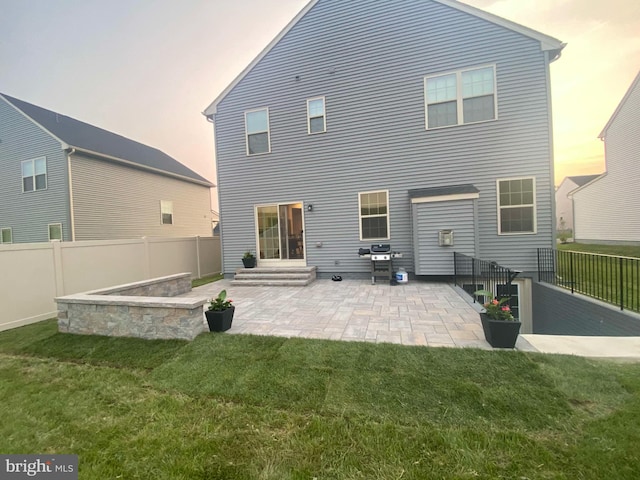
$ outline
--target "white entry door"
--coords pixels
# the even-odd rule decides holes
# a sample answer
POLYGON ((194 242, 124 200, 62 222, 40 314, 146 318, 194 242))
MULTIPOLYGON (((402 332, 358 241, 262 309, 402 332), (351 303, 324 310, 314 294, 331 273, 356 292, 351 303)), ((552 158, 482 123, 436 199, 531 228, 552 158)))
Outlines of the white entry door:
POLYGON ((265 205, 256 206, 257 257, 259 266, 306 266, 306 257, 304 237, 304 226, 303 205, 302 201, 293 203, 265 205))

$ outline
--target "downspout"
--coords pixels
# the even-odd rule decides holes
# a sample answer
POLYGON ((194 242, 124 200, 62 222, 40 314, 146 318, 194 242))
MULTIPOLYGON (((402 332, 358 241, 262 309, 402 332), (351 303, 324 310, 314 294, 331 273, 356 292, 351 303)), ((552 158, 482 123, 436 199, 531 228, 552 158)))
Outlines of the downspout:
POLYGON ((552 236, 551 241, 551 248, 556 248, 556 241, 557 229, 555 193, 555 174, 554 143, 552 109, 551 93, 550 70, 550 63, 559 58, 560 52, 556 53, 553 58, 550 58, 550 52, 545 50, 545 69, 546 81, 548 118, 549 140, 549 151, 550 167, 549 174, 550 174, 549 183, 550 198, 552 209, 551 216, 551 232, 552 236))
POLYGON ((71 233, 71 240, 75 242, 75 218, 73 196, 73 184, 72 177, 71 160, 71 156, 76 152, 76 148, 70 147, 66 149, 67 155, 68 178, 69 186, 69 199, 70 211, 71 233))
POLYGON ((204 114, 207 121, 212 124, 214 137, 214 158, 216 170, 216 193, 218 201, 218 224, 220 232, 220 242, 221 264, 221 272, 224 276, 225 268, 224 243, 224 240, 221 209, 220 195, 219 178, 219 172, 217 158, 217 139, 215 131, 215 122, 213 118, 215 114, 207 115, 204 114))

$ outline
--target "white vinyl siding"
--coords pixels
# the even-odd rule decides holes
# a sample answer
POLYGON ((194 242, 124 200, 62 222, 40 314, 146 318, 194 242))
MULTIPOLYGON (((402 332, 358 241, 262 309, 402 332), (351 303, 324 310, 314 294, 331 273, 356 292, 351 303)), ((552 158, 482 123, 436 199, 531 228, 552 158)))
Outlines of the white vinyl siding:
POLYGON ((245 121, 246 139, 247 155, 270 153, 269 113, 268 108, 245 112, 245 121))
POLYGON ((497 104, 495 66, 485 66, 433 76, 425 76, 425 112, 427 129, 481 122, 496 119, 497 104))
POLYGON ((326 132, 326 123, 325 100, 324 96, 307 100, 308 133, 311 134, 326 132))
POLYGON ((53 240, 61 240, 63 239, 62 234, 62 224, 60 223, 56 223, 54 224, 49 224, 48 227, 48 237, 50 241, 53 240))
POLYGON ((161 203, 161 223, 164 225, 173 225, 173 202, 171 201, 161 200, 160 205, 161 203))
POLYGON ((536 233, 535 179, 531 177, 524 178, 504 179, 497 180, 498 222, 498 234, 527 234, 536 233))
POLYGON ((30 192, 40 190, 46 190, 47 186, 47 172, 46 157, 40 157, 36 159, 26 160, 21 163, 22 175, 22 184, 23 192, 30 192))
POLYGON ((13 243, 12 236, 12 229, 10 228, 2 228, 0 231, 0 243, 3 244, 9 244, 13 243))
POLYGON ((390 238, 389 233, 389 216, 388 191, 377 191, 373 192, 365 192, 359 193, 360 238, 360 240, 385 240, 390 238))

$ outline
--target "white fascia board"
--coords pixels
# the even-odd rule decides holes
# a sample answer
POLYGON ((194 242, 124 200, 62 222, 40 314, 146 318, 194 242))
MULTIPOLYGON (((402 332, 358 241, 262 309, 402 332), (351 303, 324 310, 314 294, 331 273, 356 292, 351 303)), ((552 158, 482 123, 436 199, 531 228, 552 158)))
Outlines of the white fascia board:
POLYGON ((463 194, 456 194, 435 196, 421 197, 411 198, 411 204, 438 202, 447 201, 465 200, 474 199, 479 198, 479 193, 465 193, 463 194))
POLYGON ((609 128, 626 102, 629 97, 636 86, 640 81, 640 71, 639 71, 631 85, 618 105, 616 109, 607 123, 601 132, 598 136, 603 141, 609 128))
POLYGON ((77 153, 83 153, 92 156, 105 159, 130 166, 137 169, 148 171, 165 176, 171 177, 210 188, 216 187, 216 185, 210 182, 206 182, 195 179, 160 169, 148 166, 120 158, 81 148, 82 147, 69 146, 75 151, 70 153, 70 155, 77 153))
POLYGON ((555 38, 532 29, 467 4, 454 0, 434 0, 434 1, 466 13, 473 15, 536 40, 540 42, 542 51, 557 51, 556 57, 551 57, 551 62, 560 55, 560 51, 567 45, 555 38))
POLYGON ((587 183, 569 192, 567 195, 568 198, 573 198, 573 195, 589 186, 603 178, 607 175, 607 172, 604 172, 604 173, 587 183))
POLYGON ((31 117, 24 112, 10 101, 0 94, 0 98, 6 102, 7 104, 32 123, 54 139, 61 144, 61 148, 64 150, 70 147, 69 145, 43 126, 37 122, 31 117))
POLYGON ((306 13, 312 9, 319 0, 311 0, 285 27, 258 55, 221 93, 204 111, 203 115, 209 118, 216 113, 217 106, 230 92, 256 65, 259 62, 274 48, 277 44, 298 22, 306 13))

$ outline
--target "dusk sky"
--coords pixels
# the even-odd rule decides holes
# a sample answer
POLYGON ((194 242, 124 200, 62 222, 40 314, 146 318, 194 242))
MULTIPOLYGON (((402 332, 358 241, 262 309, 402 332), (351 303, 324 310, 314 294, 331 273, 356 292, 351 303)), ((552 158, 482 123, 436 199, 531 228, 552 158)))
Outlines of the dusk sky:
MULTIPOLYGON (((305 0, 0 0, 0 92, 101 127, 162 150, 207 178, 215 181, 212 127, 200 113, 253 59, 306 4, 305 0)), ((604 170, 603 144, 597 137, 617 106, 640 68, 640 0, 465 0, 464 2, 552 36, 568 44, 561 56, 551 67, 556 173, 556 185, 567 175, 600 173, 604 170)))

